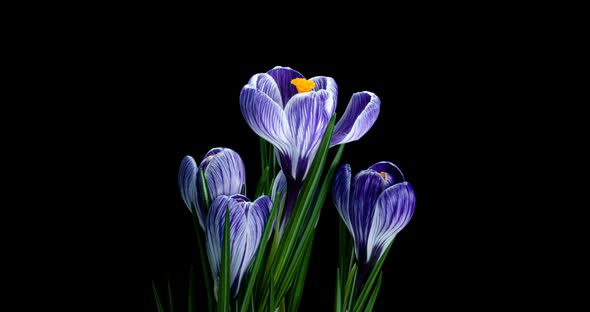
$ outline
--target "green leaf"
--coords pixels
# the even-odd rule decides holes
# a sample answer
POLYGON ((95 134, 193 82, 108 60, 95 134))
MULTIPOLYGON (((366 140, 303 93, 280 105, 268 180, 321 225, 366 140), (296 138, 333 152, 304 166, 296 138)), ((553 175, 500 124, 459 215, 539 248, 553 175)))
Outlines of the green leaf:
POLYGON ((297 311, 303 294, 305 284, 305 280, 310 259, 312 250, 313 240, 307 248, 307 252, 304 252, 304 257, 299 268, 297 276, 291 289, 292 295, 290 296, 289 307, 288 311, 297 311))
POLYGON ((347 303, 343 310, 350 311, 352 299, 354 297, 354 293, 356 282, 357 267, 356 264, 352 266, 352 270, 348 273, 348 279, 346 280, 346 284, 344 287, 344 301, 347 303))
MULTIPOLYGON (((307 237, 307 239, 303 241, 305 243, 304 247, 303 247, 305 251, 296 254, 294 259, 290 264, 286 276, 280 280, 280 284, 278 292, 277 301, 282 299, 286 294, 289 289, 292 285, 298 272, 303 269, 303 262, 306 256, 308 256, 311 252, 311 247, 313 243, 313 235, 307 237)), ((306 274, 306 271, 302 273, 306 274)), ((305 278, 305 276, 302 277, 305 278)))
POLYGON ((229 206, 227 206, 226 209, 224 229, 223 244, 222 251, 220 279, 219 291, 218 312, 229 312, 231 307, 230 302, 230 257, 230 217, 229 206))
POLYGON ((338 267, 337 271, 336 286, 335 305, 335 312, 342 312, 342 303, 341 286, 341 282, 340 277, 341 279, 340 270, 338 267))
POLYGON ((170 279, 168 279, 167 287, 168 289, 168 307, 170 312, 174 312, 174 308, 173 301, 172 292, 171 288, 170 279))
MULTIPOLYGON (((271 176, 273 176, 273 177, 277 175, 279 168, 277 161, 276 152, 275 153, 276 148, 273 146, 271 150, 269 151, 271 159, 272 159, 271 172, 271 176)), ((272 186, 274 184, 270 184, 272 188, 272 186)))
POLYGON ((289 221, 284 231, 284 236, 277 252, 277 256, 272 263, 272 267, 274 271, 273 278, 279 283, 278 290, 278 294, 274 299, 281 300, 289 288, 295 271, 299 268, 297 264, 301 260, 307 244, 312 241, 315 226, 318 220, 322 205, 325 200, 335 170, 343 151, 343 146, 341 146, 334 160, 318 196, 315 207, 310 207, 315 196, 327 156, 330 141, 334 126, 335 116, 330 121, 310 170, 301 190, 289 221), (304 224, 304 220, 308 218, 310 209, 313 211, 310 218, 304 224))
POLYGON ((209 190, 204 174, 203 170, 199 170, 199 178, 201 182, 201 188, 200 192, 202 195, 202 203, 201 203, 206 209, 206 211, 208 211, 211 203, 209 190))
MULTIPOLYGON (((312 208, 312 213, 310 218, 304 226, 304 231, 299 242, 300 242, 294 254, 294 258, 298 259, 301 253, 306 253, 305 244, 308 240, 312 240, 315 229, 321 210, 330 188, 332 179, 343 152, 343 145, 341 145, 333 161, 324 181, 317 197, 315 205, 312 208)), ((291 271, 295 271, 299 269, 299 267, 295 265, 290 265, 287 269, 286 277, 287 276, 291 275, 291 271)), ((284 284, 290 282, 290 278, 281 278, 280 280, 284 282, 284 284)), ((283 293, 279 291, 279 295, 283 295, 283 293)), ((282 286, 278 289, 284 289, 282 286)))
POLYGON ((349 275, 349 278, 347 282, 345 296, 345 300, 347 303, 345 310, 347 311, 351 311, 351 307, 353 306, 353 299, 355 295, 356 286, 358 270, 356 264, 354 264, 352 269, 349 275))
POLYGON ((152 280, 153 292, 156 304, 158 311, 159 312, 164 312, 164 310, 161 303, 160 298, 157 291, 154 280, 153 282, 152 280))
POLYGON ((205 287, 207 295, 207 303, 209 312, 213 312, 215 299, 214 299, 211 276, 208 262, 208 258, 205 249, 205 241, 198 219, 194 206, 191 209, 193 219, 193 223, 198 245, 200 259, 201 265, 201 269, 203 273, 203 278, 205 283, 205 287))
POLYGON ((280 280, 284 280, 280 277, 286 273, 286 265, 294 257, 293 253, 297 243, 301 244, 304 240, 300 238, 300 234, 301 230, 304 226, 304 220, 308 211, 306 208, 310 206, 318 186, 325 162, 330 141, 333 131, 335 119, 335 114, 327 127, 326 131, 324 135, 310 169, 306 180, 303 185, 298 197, 296 203, 286 227, 284 231, 284 243, 279 248, 277 261, 273 267, 275 270, 275 279, 280 280))
POLYGON ((265 193, 266 193, 266 187, 267 181, 269 177, 269 168, 268 166, 264 168, 263 167, 263 172, 262 176, 261 176, 256 189, 254 198, 258 198, 261 195, 265 193))
POLYGON ((381 257, 372 269, 367 280, 363 286, 358 298, 354 307, 354 311, 360 311, 365 304, 372 289, 377 276, 379 273, 387 255, 393 244, 393 240, 385 251, 381 257))
POLYGON ((267 161, 268 153, 267 151, 268 147, 268 143, 266 140, 261 137, 259 137, 260 154, 261 160, 261 171, 262 169, 261 176, 265 175, 264 174, 264 170, 268 165, 267 161))
POLYGON ((269 310, 270 312, 274 312, 274 280, 271 275, 270 279, 270 283, 269 292, 270 293, 269 298, 269 310))
POLYGON ((261 242, 256 253, 255 258, 251 267, 246 290, 241 311, 243 312, 247 312, 249 307, 247 303, 250 300, 252 303, 252 311, 254 311, 253 306, 253 300, 252 295, 255 283, 259 271, 262 263, 264 259, 266 247, 268 245, 268 241, 266 239, 270 234, 278 209, 279 205, 279 201, 275 201, 272 208, 262 236, 261 242))
MULTIPOLYGON (((194 265, 191 264, 190 267, 189 280, 188 297, 188 311, 191 312, 195 312, 197 311, 196 302, 196 291, 195 287, 196 281, 196 273, 194 265)), ((206 274, 206 272, 203 273, 206 274)))
POLYGON ((344 271, 348 267, 347 258, 348 253, 347 246, 348 241, 347 232, 346 226, 340 217, 339 218, 339 264, 339 268, 342 268, 342 276, 339 277, 343 280, 346 280, 347 277, 344 271))
POLYGON ((367 312, 371 312, 373 308, 375 302, 379 292, 382 280, 382 271, 379 275, 379 277, 376 285, 371 296, 367 305, 367 306, 364 311, 367 312))

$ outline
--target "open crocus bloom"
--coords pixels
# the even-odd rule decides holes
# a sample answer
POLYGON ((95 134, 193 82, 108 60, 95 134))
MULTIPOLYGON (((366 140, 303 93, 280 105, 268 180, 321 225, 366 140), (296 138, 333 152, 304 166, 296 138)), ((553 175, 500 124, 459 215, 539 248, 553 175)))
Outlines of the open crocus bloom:
POLYGON ((244 277, 260 243, 269 214, 272 207, 272 202, 268 196, 263 195, 252 203, 245 196, 238 194, 230 196, 221 195, 214 200, 206 220, 206 244, 209 261, 215 284, 215 293, 217 293, 219 282, 226 210, 229 209, 230 231, 230 270, 231 292, 234 297, 238 292, 242 278, 244 277))
POLYGON ((405 181, 402 173, 397 166, 389 162, 379 162, 369 168, 358 173, 351 182, 351 167, 347 164, 342 166, 336 174, 332 188, 335 205, 352 236, 354 241, 356 256, 360 264, 372 266, 377 262, 399 231, 405 227, 412 217, 415 206, 415 196, 412 186, 405 181))
MULTIPOLYGON (((300 185, 305 177, 313 160, 328 124, 336 109, 338 93, 337 85, 333 78, 320 76, 307 80, 298 72, 288 67, 278 66, 267 72, 254 75, 243 88, 240 95, 241 111, 248 125, 260 136, 276 147, 280 165, 288 180, 300 185)), ((365 134, 375 122, 380 110, 380 100, 374 93, 363 91, 353 95, 342 118, 336 124, 330 145, 332 146, 357 140, 365 134)))
POLYGON ((195 209, 200 224, 204 229, 204 221, 209 207, 204 207, 203 200, 204 194, 201 194, 201 183, 199 177, 199 170, 203 171, 204 177, 207 184, 211 201, 221 195, 232 195, 241 193, 245 183, 245 166, 240 156, 234 151, 228 148, 220 148, 212 148, 205 156, 198 167, 194 159, 190 156, 185 156, 181 163, 178 180, 181 195, 189 210, 195 209))

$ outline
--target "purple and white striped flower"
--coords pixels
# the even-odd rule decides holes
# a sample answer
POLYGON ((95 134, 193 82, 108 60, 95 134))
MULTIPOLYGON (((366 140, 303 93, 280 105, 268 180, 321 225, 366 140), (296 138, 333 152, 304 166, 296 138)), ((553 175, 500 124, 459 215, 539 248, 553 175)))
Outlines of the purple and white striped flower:
POLYGON ((404 176, 398 167, 390 162, 379 162, 355 175, 351 184, 351 167, 347 164, 342 166, 336 174, 332 188, 335 205, 352 236, 354 241, 356 256, 360 264, 372 266, 377 262, 394 238, 409 222, 414 212, 415 204, 415 195, 411 184, 404 181, 404 176))
POLYGON ((245 166, 240 156, 234 151, 228 148, 218 147, 210 150, 205 156, 198 167, 194 159, 190 156, 185 156, 181 163, 178 180, 181 195, 186 205, 190 210, 195 209, 201 227, 204 228, 204 221, 209 207, 204 207, 201 183, 199 176, 199 170, 202 170, 209 192, 209 197, 212 201, 221 195, 232 195, 241 193, 245 184, 245 166))
MULTIPOLYGON (((332 77, 319 76, 307 79, 300 73, 288 67, 278 66, 267 72, 254 75, 243 88, 240 95, 241 110, 244 118, 253 131, 273 145, 286 181, 286 199, 282 223, 286 223, 291 213, 303 182, 314 159, 328 124, 336 110, 338 94, 338 86, 332 77)), ((372 126, 378 117, 380 109, 380 100, 374 93, 363 91, 353 95, 342 117, 335 125, 330 147, 360 139, 372 126)))
MULTIPOLYGON (((304 179, 314 158, 327 126, 336 109, 337 104, 338 90, 336 82, 330 77, 319 76, 306 80, 302 74, 288 67, 278 66, 267 72, 254 75, 243 88, 240 95, 241 111, 248 125, 260 136, 275 146, 281 167, 287 178, 299 185, 304 179)), ((364 91, 353 94, 344 114, 335 126, 330 146, 351 142, 359 139, 371 128, 377 118, 380 108, 380 99, 373 93, 364 91)))
POLYGON ((229 207, 230 237, 230 270, 231 292, 234 297, 238 293, 241 281, 245 275, 261 241, 265 226, 272 207, 272 202, 270 197, 263 195, 251 203, 245 196, 239 194, 230 196, 221 195, 214 200, 206 220, 206 249, 215 285, 215 294, 217 294, 219 283, 226 210, 229 207))

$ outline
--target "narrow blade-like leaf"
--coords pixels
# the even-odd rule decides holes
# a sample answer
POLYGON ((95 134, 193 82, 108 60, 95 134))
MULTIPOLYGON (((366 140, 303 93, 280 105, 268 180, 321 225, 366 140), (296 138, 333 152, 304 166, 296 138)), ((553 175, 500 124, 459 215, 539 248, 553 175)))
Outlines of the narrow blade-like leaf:
POLYGON ((153 292, 156 304, 158 311, 159 312, 164 312, 164 310, 161 303, 160 298, 157 291, 154 280, 153 282, 152 280, 153 292))
POLYGON ((354 310, 356 311, 360 311, 367 301, 377 276, 379 273, 387 255, 393 244, 393 241, 387 248, 379 260, 372 269, 372 270, 363 286, 355 305, 354 310))
POLYGON ((252 295, 255 283, 259 271, 262 264, 264 260, 265 252, 268 242, 265 238, 269 236, 271 230, 279 207, 279 202, 275 201, 272 208, 266 225, 264 231, 261 242, 256 255, 252 266, 250 275, 248 279, 249 282, 247 284, 242 307, 241 312, 247 312, 249 307, 247 303, 249 301, 253 302, 252 295))
POLYGON ((341 279, 340 268, 338 268, 337 271, 336 286, 335 305, 335 312, 342 312, 342 304, 341 285, 341 279))
POLYGON ((229 206, 227 206, 226 209, 222 252, 221 263, 221 270, 220 279, 219 294, 218 311, 223 312, 230 312, 230 282, 230 239, 230 217, 229 206))
POLYGON ((378 296, 382 280, 382 271, 379 275, 379 277, 374 289, 368 302, 367 306, 364 311, 367 312, 371 312, 376 301, 377 296, 378 296))

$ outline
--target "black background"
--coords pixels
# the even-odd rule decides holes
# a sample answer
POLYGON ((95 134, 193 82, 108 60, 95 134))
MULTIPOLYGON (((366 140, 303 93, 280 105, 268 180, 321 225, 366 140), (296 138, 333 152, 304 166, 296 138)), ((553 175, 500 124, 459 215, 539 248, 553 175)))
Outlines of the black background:
MULTIPOLYGON (((503 84, 494 77, 501 62, 489 55, 497 53, 468 33, 404 26, 388 33, 361 32, 345 41, 322 36, 294 41, 265 41, 264 36, 249 34, 230 36, 191 32, 176 24, 156 23, 157 26, 131 25, 94 51, 92 89, 94 103, 87 118, 78 120, 98 127, 89 137, 93 143, 89 148, 98 187, 92 191, 102 218, 85 244, 84 257, 98 263, 85 278, 101 288, 106 295, 92 302, 122 307, 129 311, 155 311, 151 285, 152 279, 164 290, 165 281, 170 277, 179 312, 186 304, 188 266, 198 261, 190 214, 182 202, 177 187, 177 172, 182 156, 191 155, 198 160, 211 148, 221 146, 232 148, 241 155, 246 165, 248 189, 253 191, 259 172, 258 138, 243 121, 239 107, 239 91, 253 74, 267 71, 277 65, 293 67, 307 77, 322 75, 334 77, 339 87, 337 114, 342 115, 352 93, 365 90, 375 92, 381 98, 381 114, 373 127, 361 140, 346 145, 342 163, 350 163, 354 173, 385 159, 397 164, 414 187, 417 198, 416 212, 410 223, 398 236, 383 268, 383 282, 375 311, 387 311, 395 307, 427 308, 434 304, 439 308, 471 308, 490 305, 509 295, 508 290, 491 293, 486 291, 498 265, 496 251, 503 247, 491 244, 489 238, 495 234, 488 230, 491 199, 480 195, 490 187, 484 176, 494 170, 481 158, 495 155, 487 128, 498 108, 496 90, 503 84)), ((301 311, 333 309, 334 288, 337 259, 337 213, 329 197, 323 210, 317 230, 301 311)))

